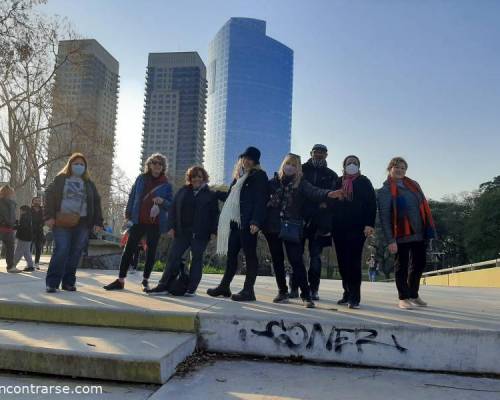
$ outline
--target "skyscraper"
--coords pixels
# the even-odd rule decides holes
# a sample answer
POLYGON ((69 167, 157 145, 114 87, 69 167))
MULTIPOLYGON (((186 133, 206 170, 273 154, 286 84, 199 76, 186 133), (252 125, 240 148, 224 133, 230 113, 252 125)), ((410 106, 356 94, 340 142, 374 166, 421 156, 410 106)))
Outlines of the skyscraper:
POLYGON ((186 170, 191 166, 196 164, 201 165, 203 161, 206 101, 206 67, 197 52, 173 52, 171 53, 150 53, 148 59, 144 112, 144 121, 142 151, 142 164, 152 153, 159 152, 167 156, 169 176, 173 179, 177 187, 183 184, 186 170))
POLYGON ((210 44, 208 56, 208 90, 207 141, 205 156, 205 164, 211 177, 211 182, 216 184, 229 183, 234 163, 247 146, 252 145, 261 149, 262 153, 261 162, 264 169, 271 173, 277 169, 284 155, 290 151, 293 74, 293 51, 285 45, 266 35, 266 21, 246 18, 231 18, 220 30, 210 44))
POLYGON ((52 129, 49 141, 49 159, 56 159, 48 168, 47 177, 49 182, 61 170, 67 160, 67 156, 73 152, 81 152, 87 157, 92 178, 96 184, 102 199, 103 211, 106 212, 109 199, 112 173, 115 142, 115 134, 119 81, 119 63, 94 38, 84 40, 74 40, 60 41, 57 58, 60 65, 56 72, 53 96, 52 129))

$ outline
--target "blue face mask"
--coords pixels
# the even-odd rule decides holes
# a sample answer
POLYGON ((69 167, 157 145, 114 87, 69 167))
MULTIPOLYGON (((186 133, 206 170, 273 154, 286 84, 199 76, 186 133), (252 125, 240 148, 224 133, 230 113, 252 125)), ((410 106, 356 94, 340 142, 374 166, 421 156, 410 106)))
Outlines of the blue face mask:
POLYGON ((83 175, 85 171, 85 166, 81 164, 73 164, 71 168, 72 170, 72 174, 79 177, 83 175))

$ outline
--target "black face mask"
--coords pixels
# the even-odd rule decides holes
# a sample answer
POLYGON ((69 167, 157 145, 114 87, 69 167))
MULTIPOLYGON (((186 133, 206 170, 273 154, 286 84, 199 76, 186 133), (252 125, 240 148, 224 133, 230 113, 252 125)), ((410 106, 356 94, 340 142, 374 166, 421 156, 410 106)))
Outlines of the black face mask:
POLYGON ((311 158, 312 163, 314 167, 318 168, 327 167, 327 163, 326 159, 317 159, 311 158))

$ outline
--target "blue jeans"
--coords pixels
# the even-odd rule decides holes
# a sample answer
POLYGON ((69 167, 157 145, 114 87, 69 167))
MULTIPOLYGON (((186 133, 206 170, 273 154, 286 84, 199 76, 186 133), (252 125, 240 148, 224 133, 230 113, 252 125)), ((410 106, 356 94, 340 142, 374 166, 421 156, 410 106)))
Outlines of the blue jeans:
POLYGON ((83 251, 88 242, 89 230, 87 224, 81 224, 73 228, 65 228, 53 227, 54 249, 49 265, 46 278, 46 287, 58 288, 62 281, 62 286, 74 286, 76 281, 76 270, 80 260, 83 251))

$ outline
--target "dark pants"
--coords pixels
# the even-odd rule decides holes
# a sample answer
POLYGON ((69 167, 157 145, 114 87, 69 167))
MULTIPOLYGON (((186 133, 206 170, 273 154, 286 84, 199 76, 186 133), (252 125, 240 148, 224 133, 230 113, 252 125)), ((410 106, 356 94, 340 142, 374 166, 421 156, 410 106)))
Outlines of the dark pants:
MULTIPOLYGON (((309 257, 309 269, 307 275, 311 291, 316 292, 319 290, 321 275, 322 266, 321 257, 324 246, 325 238, 317 235, 315 230, 311 230, 313 231, 306 232, 306 238, 308 243, 309 257)), ((296 290, 300 286, 298 282, 295 281, 295 278, 292 273, 292 277, 290 281, 290 285, 292 290, 296 290)), ((305 239, 302 246, 305 247, 305 239)))
POLYGON ((61 283, 65 286, 74 286, 76 281, 76 272, 83 250, 87 243, 89 234, 89 227, 85 224, 80 224, 73 228, 65 228, 53 227, 54 248, 47 272, 46 279, 46 287, 58 288, 61 283))
POLYGON ((35 264, 39 264, 41 255, 43 248, 43 239, 35 239, 32 243, 32 252, 34 248, 35 254, 35 264))
POLYGON ((3 244, 3 248, 2 253, 4 253, 6 259, 7 269, 10 269, 14 267, 14 262, 15 240, 15 236, 14 232, 0 232, 0 240, 3 244))
POLYGON ((257 247, 257 234, 251 234, 248 226, 244 228, 240 229, 232 223, 228 244, 227 262, 224 275, 220 285, 225 287, 229 287, 237 271, 238 265, 238 255, 241 249, 243 249, 246 263, 246 276, 244 286, 245 291, 253 293, 259 266, 256 249, 257 247))
POLYGON ((334 236, 334 241, 339 267, 339 271, 341 276, 344 293, 343 297, 348 301, 355 303, 360 303, 360 293, 362 278, 362 270, 361 268, 363 247, 366 239, 363 232, 336 232, 334 236))
POLYGON ((122 256, 120 266, 119 278, 125 278, 127 275, 128 269, 141 239, 145 236, 147 245, 147 251, 144 271, 143 275, 144 279, 149 279, 156 259, 156 251, 160 235, 159 225, 153 224, 134 224, 129 231, 129 237, 122 256))
POLYGON ((300 288, 304 298, 310 298, 310 290, 307 278, 306 269, 303 260, 303 247, 302 243, 295 243, 281 240, 277 233, 266 233, 265 236, 268 243, 272 259, 276 280, 280 293, 287 293, 288 289, 286 283, 286 276, 284 262, 284 254, 283 245, 285 248, 287 257, 292 267, 294 283, 300 288))
POLYGON ((130 265, 134 270, 137 269, 138 263, 139 263, 139 259, 141 248, 139 245, 133 253, 130 263, 130 265))
POLYGON ((402 243, 398 243, 398 252, 396 255, 394 267, 396 285, 397 287, 400 300, 413 299, 418 297, 419 286, 421 277, 426 265, 426 241, 416 241, 418 242, 402 243))
POLYGON ((163 285, 168 285, 170 281, 176 278, 180 272, 180 268, 182 264, 182 259, 186 250, 190 249, 192 255, 189 276, 189 284, 187 290, 189 292, 195 292, 202 278, 203 260, 203 256, 209 240, 194 238, 190 232, 182 235, 176 236, 172 244, 169 254, 167 264, 159 283, 163 285))

